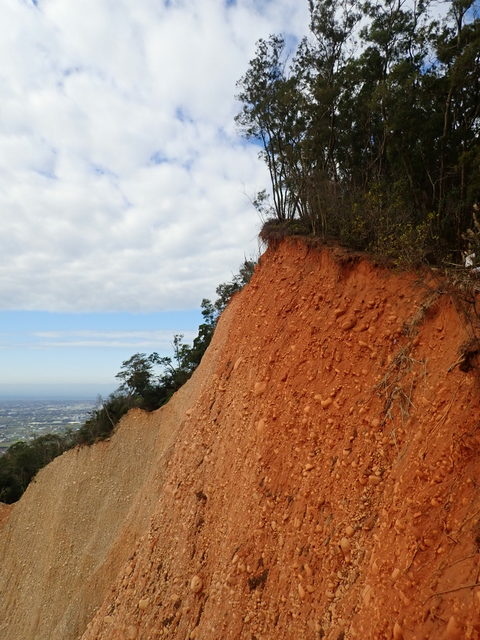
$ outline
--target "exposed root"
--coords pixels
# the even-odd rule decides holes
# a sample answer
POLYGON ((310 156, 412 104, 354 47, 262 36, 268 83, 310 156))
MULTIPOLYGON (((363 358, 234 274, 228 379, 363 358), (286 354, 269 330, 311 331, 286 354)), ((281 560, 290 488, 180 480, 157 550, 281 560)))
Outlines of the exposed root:
POLYGON ((426 604, 430 599, 462 590, 467 589, 471 589, 480 586, 480 582, 475 582, 475 583, 467 585, 463 585, 458 587, 443 591, 432 594, 425 600, 423 604, 426 604))
POLYGON ((419 329, 425 320, 429 313, 431 313, 436 302, 444 292, 444 291, 439 288, 429 292, 422 303, 418 306, 417 310, 411 318, 404 323, 402 331, 405 336, 412 337, 417 335, 419 329))
POLYGON ((383 412, 386 420, 392 419, 394 407, 398 405, 403 420, 407 419, 411 408, 414 407, 412 399, 413 393, 415 386, 415 378, 411 379, 408 384, 401 384, 402 379, 413 370, 414 366, 419 365, 425 365, 424 361, 415 360, 410 354, 413 346, 409 344, 401 348, 394 358, 386 371, 385 375, 375 387, 375 391, 384 398, 384 405, 383 412))

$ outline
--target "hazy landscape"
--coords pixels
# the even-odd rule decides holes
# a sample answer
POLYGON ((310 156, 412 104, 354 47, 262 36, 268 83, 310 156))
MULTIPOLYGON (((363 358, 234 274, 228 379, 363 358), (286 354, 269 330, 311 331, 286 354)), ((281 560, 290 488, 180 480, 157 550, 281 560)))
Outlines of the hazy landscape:
POLYGON ((4 450, 11 444, 19 440, 28 440, 34 437, 50 433, 62 434, 69 429, 75 429, 81 426, 95 405, 95 400, 90 400, 83 398, 51 398, 26 397, 13 399, 0 398, 0 451, 4 450))

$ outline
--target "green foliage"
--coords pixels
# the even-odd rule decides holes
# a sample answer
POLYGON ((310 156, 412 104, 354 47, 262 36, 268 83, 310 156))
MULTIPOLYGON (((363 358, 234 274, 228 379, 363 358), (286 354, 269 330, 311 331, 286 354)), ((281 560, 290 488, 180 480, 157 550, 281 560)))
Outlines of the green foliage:
POLYGON ((153 366, 157 361, 156 353, 149 356, 143 353, 136 353, 128 360, 123 362, 120 372, 115 377, 123 382, 118 389, 124 392, 128 395, 138 396, 142 397, 147 389, 151 386, 153 374, 153 366))
POLYGON ((126 414, 129 410, 140 405, 140 400, 138 396, 123 393, 119 388, 105 400, 99 399, 100 406, 92 411, 90 416, 79 430, 74 435, 72 445, 83 444, 92 444, 98 440, 105 439, 110 435, 122 416, 126 414))
POLYGON ((34 439, 30 442, 18 442, 11 446, 4 455, 0 457, 0 502, 11 503, 18 500, 32 479, 40 469, 71 446, 71 433, 64 437, 54 434, 48 434, 34 439))
POLYGON ((199 364, 210 342, 219 317, 233 295, 240 290, 251 278, 255 265, 253 261, 245 260, 239 271, 230 282, 220 284, 216 290, 217 298, 214 302, 204 299, 201 304, 203 321, 191 346, 184 343, 182 334, 173 337, 173 357, 163 357, 155 352, 151 354, 137 353, 122 363, 120 371, 116 376, 121 383, 117 390, 104 400, 99 398, 98 404, 79 431, 68 433, 64 436, 50 434, 36 438, 30 442, 18 442, 10 447, 0 459, 0 502, 12 503, 18 500, 38 471, 61 453, 77 445, 89 445, 109 437, 122 417, 131 409, 136 408, 152 411, 164 405, 170 398, 191 376, 199 364))
MULTIPOLYGON (((449 13, 441 22, 430 18, 432 0, 422 0, 408 5, 400 0, 309 0, 311 19, 309 36, 302 40, 288 65, 283 39, 275 36, 259 41, 257 53, 238 85, 243 108, 236 121, 243 135, 260 143, 270 173, 273 202, 270 206, 266 191, 260 192, 254 203, 267 221, 273 219, 282 224, 299 219, 312 235, 332 238, 352 248, 387 257, 398 264, 415 264, 421 261, 441 261, 463 247, 463 237, 471 224, 472 206, 480 200, 480 100, 480 20, 473 14, 473 0, 449 0, 449 13)), ((270 223, 263 235, 274 238, 279 230, 270 223)))
MULTIPOLYGON (((284 63, 282 59, 285 46, 284 38, 272 35, 268 41, 259 40, 257 54, 239 87, 240 91, 238 98, 243 102, 243 109, 235 119, 246 138, 261 142, 263 150, 260 155, 266 162, 271 178, 273 202, 272 209, 279 220, 290 220, 302 210, 302 203, 297 192, 293 187, 291 174, 295 171, 301 160, 298 152, 305 127, 303 113, 303 97, 296 89, 294 78, 287 78, 284 71, 284 63)), ((265 194, 260 191, 255 202, 259 210, 264 210, 266 203, 265 194)))

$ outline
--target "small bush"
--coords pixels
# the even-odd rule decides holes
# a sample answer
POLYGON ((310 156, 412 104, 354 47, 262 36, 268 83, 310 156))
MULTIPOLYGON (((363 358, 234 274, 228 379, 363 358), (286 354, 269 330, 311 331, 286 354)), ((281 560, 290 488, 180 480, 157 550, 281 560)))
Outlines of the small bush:
POLYGON ((272 245, 277 244, 287 237, 294 236, 307 236, 311 234, 311 230, 310 226, 306 220, 296 220, 279 221, 276 219, 268 219, 263 225, 259 235, 261 240, 268 245, 272 245))

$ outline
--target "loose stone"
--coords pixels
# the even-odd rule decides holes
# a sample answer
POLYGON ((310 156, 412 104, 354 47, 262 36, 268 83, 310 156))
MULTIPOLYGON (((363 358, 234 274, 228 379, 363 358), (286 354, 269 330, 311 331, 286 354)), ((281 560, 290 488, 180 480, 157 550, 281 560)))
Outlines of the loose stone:
POLYGON ((149 598, 143 598, 145 599, 141 599, 138 604, 139 609, 143 610, 147 609, 150 603, 150 602, 149 598))
POLYGON ((131 625, 132 626, 127 627, 125 634, 126 639, 129 640, 135 640, 137 637, 137 629, 135 626, 131 625))
POLYGON ((201 578, 197 575, 196 575, 192 577, 190 584, 190 588, 193 593, 197 593, 201 591, 203 586, 203 583, 201 578))

